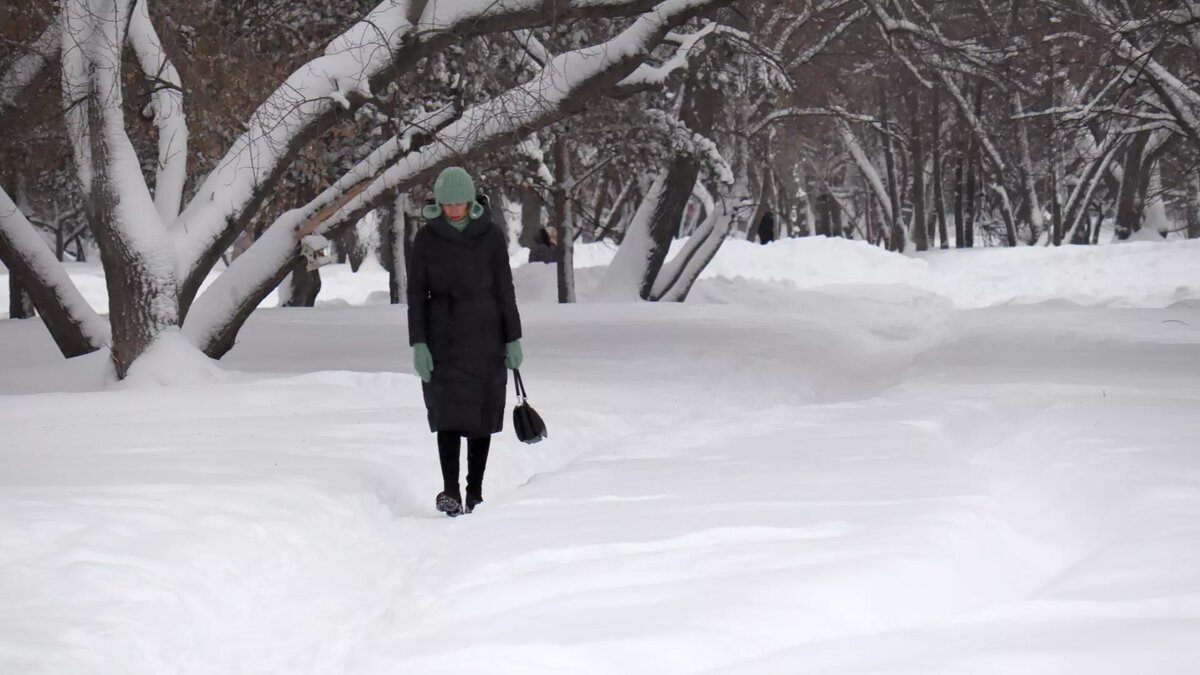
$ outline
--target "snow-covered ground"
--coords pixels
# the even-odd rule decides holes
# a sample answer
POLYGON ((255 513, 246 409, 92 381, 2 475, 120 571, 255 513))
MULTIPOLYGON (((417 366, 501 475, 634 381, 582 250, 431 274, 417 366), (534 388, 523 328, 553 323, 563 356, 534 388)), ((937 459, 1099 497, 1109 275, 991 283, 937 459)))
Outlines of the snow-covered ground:
MULTIPOLYGON (((552 429, 548 443, 522 447, 507 432, 497 438, 482 504, 474 515, 447 520, 432 509, 441 478, 406 346, 403 308, 367 303, 381 278, 328 270, 318 310, 261 310, 218 369, 203 363, 173 369, 175 387, 136 382, 101 388, 102 357, 61 361, 38 321, 0 321, 0 503, 0 673, 1196 673, 1200 656, 1200 245, 1191 243, 889 255, 852 242, 811 240, 758 247, 731 241, 686 305, 553 305, 553 269, 534 265, 518 270, 530 394, 552 429)), ((604 271, 596 265, 579 271, 584 294, 604 271)), ((603 249, 581 255, 602 266, 603 249)))

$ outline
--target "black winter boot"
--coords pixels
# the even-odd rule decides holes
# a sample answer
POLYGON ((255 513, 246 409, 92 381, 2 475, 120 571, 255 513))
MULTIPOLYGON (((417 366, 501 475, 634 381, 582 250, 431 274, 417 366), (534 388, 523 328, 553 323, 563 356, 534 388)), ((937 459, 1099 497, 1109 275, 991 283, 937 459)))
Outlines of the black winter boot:
POLYGON ((468 488, 466 492, 466 498, 464 506, 464 512, 468 514, 473 513, 474 507, 483 502, 481 491, 476 491, 468 488))
POLYGON ((461 498, 458 494, 454 493, 443 492, 438 494, 436 501, 436 507, 438 511, 442 512, 451 517, 455 517, 463 513, 463 508, 461 498))

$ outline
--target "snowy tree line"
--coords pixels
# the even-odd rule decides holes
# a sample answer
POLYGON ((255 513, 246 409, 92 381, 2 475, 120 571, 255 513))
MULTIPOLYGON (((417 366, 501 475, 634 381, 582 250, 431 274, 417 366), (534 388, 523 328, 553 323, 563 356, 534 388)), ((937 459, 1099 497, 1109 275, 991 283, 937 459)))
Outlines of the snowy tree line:
POLYGON ((728 237, 755 237, 762 214, 773 211, 781 236, 827 235, 859 238, 899 251, 953 246, 1097 243, 1108 226, 1118 239, 1162 235, 1200 237, 1200 78, 1200 2, 912 0, 516 0, 500 3, 481 0, 237 0, 25 0, 0 10, 0 258, 11 272, 11 316, 40 316, 67 357, 109 347, 119 377, 161 336, 178 333, 213 358, 229 351, 249 313, 284 281, 289 304, 312 304, 320 275, 305 269, 300 234, 326 235, 353 264, 363 259, 377 225, 379 257, 392 274, 392 298, 403 297, 404 257, 431 177, 448 164, 465 164, 478 177, 498 216, 518 213, 523 244, 547 222, 560 230, 559 297, 574 301, 572 242, 607 240, 621 245, 600 291, 608 296, 680 301, 728 237), (86 305, 59 262, 84 259, 94 247, 106 268, 111 310, 105 321, 86 305), (688 240, 669 262, 666 249, 679 236, 688 240))

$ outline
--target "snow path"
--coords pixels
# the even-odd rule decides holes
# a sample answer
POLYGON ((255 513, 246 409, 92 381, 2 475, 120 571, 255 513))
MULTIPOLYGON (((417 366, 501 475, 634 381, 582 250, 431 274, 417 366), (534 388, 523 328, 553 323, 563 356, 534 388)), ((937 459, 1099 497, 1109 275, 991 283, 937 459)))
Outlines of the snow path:
MULTIPOLYGON (((925 294, 876 289, 867 297, 791 290, 753 306, 531 306, 526 309, 529 393, 551 425, 551 441, 529 448, 498 436, 482 506, 471 516, 449 521, 431 508, 440 481, 396 307, 273 311, 257 314, 223 365, 238 372, 220 384, 0 396, 0 672, 359 673, 692 673, 1191 673, 1200 658, 1200 419, 1200 302, 1159 309, 1086 308, 1057 304, 961 311, 925 294)), ((57 362, 40 326, 1 322, 0 391, 26 391, 36 373, 55 386, 71 382, 94 364, 57 362)))

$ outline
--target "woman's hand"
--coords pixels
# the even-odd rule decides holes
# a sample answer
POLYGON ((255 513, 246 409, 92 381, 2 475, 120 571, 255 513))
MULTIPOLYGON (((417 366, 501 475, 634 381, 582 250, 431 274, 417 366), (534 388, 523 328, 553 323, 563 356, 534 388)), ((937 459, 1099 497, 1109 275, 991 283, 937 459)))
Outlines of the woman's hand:
POLYGON ((520 341, 516 340, 507 344, 505 350, 505 363, 506 367, 512 370, 519 369, 523 361, 523 354, 520 341))
POLYGON ((423 382, 427 383, 431 382, 434 365, 432 355, 426 343, 418 343, 413 346, 413 363, 414 369, 423 382))

